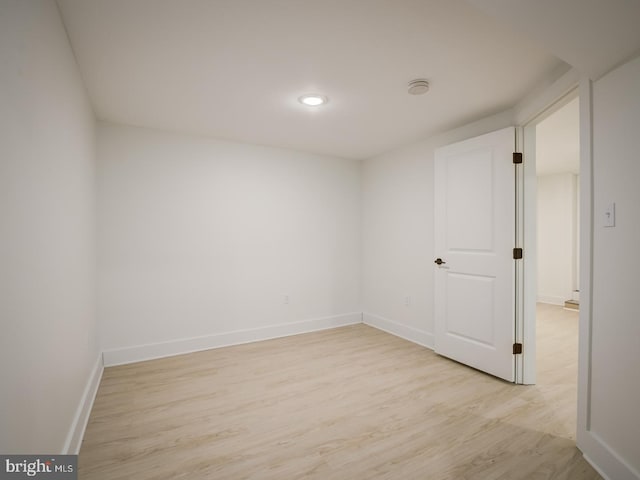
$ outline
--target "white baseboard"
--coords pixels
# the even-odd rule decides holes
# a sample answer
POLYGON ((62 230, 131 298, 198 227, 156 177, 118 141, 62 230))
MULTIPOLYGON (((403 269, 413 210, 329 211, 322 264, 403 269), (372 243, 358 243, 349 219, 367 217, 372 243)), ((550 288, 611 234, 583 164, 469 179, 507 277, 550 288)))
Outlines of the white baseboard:
POLYGON ((98 389, 104 369, 102 355, 99 355, 92 370, 84 390, 78 406, 70 429, 68 433, 62 453, 63 454, 78 455, 84 434, 98 389))
POLYGON ((542 295, 538 295, 537 300, 538 303, 542 303, 554 305, 564 306, 564 302, 569 298, 565 298, 554 296, 542 295))
POLYGON ((104 365, 107 367, 172 356, 205 350, 282 337, 305 333, 355 324, 362 322, 362 314, 358 312, 295 322, 279 324, 261 328, 240 330, 212 335, 188 338, 152 344, 141 345, 118 349, 103 351, 104 365))
POLYGON ((605 441, 592 431, 589 431, 579 435, 578 447, 582 450, 585 460, 606 480, 640 480, 640 473, 619 456, 605 441))
POLYGON ((404 325, 398 323, 393 321, 373 314, 363 313, 363 323, 379 329, 412 342, 426 347, 433 350, 434 348, 434 338, 433 334, 428 332, 404 325))

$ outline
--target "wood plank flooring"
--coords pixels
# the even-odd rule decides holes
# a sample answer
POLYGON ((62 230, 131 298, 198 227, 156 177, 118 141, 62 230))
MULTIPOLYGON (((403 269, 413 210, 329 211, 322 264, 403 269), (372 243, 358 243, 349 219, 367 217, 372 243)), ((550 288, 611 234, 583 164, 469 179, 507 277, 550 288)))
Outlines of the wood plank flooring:
POLYGON ((539 322, 539 386, 515 386, 435 355, 432 351, 362 324, 348 327, 105 369, 79 457, 79 479, 265 479, 402 479, 483 479, 600 479, 575 447, 577 313, 541 305, 539 322))

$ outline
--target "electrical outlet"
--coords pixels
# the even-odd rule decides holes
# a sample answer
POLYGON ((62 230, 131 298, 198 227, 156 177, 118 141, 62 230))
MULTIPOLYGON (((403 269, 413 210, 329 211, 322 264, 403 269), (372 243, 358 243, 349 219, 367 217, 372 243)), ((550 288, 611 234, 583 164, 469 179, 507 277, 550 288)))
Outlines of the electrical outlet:
POLYGON ((286 305, 288 305, 290 302, 290 297, 289 295, 285 295, 284 298, 284 302, 282 302, 286 305))
POLYGON ((409 296, 405 296, 404 299, 404 305, 408 307, 411 305, 411 297, 409 296))

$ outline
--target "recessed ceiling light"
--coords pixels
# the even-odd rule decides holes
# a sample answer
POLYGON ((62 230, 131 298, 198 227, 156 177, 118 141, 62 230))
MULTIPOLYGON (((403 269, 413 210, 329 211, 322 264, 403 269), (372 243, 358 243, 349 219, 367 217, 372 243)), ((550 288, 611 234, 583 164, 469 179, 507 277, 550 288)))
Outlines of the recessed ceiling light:
POLYGON ((327 103, 328 99, 326 96, 317 94, 307 94, 298 98, 299 102, 307 106, 319 106, 327 103))
POLYGON ((408 93, 412 95, 420 95, 426 93, 429 89, 429 84, 427 80, 421 79, 417 79, 410 82, 408 88, 408 93))

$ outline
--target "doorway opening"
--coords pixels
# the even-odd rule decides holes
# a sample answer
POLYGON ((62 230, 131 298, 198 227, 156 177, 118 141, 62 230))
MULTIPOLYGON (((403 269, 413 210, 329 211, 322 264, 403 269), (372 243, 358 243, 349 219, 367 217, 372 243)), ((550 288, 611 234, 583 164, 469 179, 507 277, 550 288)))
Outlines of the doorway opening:
POLYGON ((574 89, 565 94, 524 125, 521 135, 524 158, 522 219, 518 228, 522 228, 525 254, 522 295, 522 330, 525 343, 524 354, 519 359, 522 375, 520 383, 537 385, 537 389, 552 401, 563 420, 560 435, 575 440, 576 430, 579 364, 579 330, 580 274, 580 208, 581 172, 584 162, 581 162, 581 104, 577 84, 574 89))
POLYGON ((537 382, 542 385, 554 385, 558 384, 577 389, 579 301, 579 230, 580 123, 579 100, 577 95, 535 124, 535 145, 537 228, 537 261, 536 334, 537 356, 536 360, 537 382))

